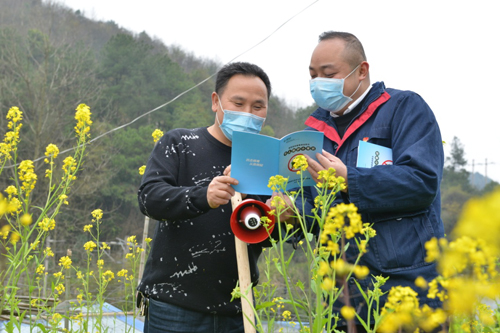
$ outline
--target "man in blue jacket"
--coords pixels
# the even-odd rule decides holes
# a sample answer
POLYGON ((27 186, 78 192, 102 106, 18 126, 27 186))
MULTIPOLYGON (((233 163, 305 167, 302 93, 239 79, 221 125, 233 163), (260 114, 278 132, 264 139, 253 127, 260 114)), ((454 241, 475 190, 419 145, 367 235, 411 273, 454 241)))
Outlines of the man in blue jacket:
MULTIPOLYGON (((441 218, 440 185, 443 170, 444 156, 440 131, 433 112, 422 98, 414 92, 386 88, 383 82, 370 83, 369 66, 361 43, 353 34, 340 32, 325 32, 319 36, 319 42, 312 55, 309 69, 311 78, 310 85, 312 96, 319 107, 306 121, 307 129, 325 133, 324 152, 316 155, 318 162, 308 158, 310 173, 317 179, 318 171, 333 167, 338 175, 345 178, 347 187, 337 199, 337 203, 343 202, 356 204, 364 223, 372 223, 377 234, 369 243, 367 253, 362 256, 359 264, 369 267, 371 275, 390 277, 383 289, 388 291, 393 286, 409 286, 419 293, 420 305, 440 306, 438 300, 427 298, 427 292, 413 285, 419 275, 429 281, 437 276, 435 264, 426 262, 425 243, 433 237, 444 237, 444 230, 441 218), (361 140, 392 149, 393 165, 381 165, 370 168, 357 167, 358 149, 361 140)), ((363 318, 367 318, 365 304, 355 283, 351 280, 347 282, 351 304, 363 318)), ((306 192, 308 210, 312 208, 314 198, 317 194, 314 188, 308 188, 306 192)), ((358 254, 357 246, 353 243, 348 250, 347 257, 356 258, 358 254)), ((364 290, 371 287, 371 278, 358 281, 364 290)), ((344 305, 339 301, 332 305, 336 313, 344 305)), ((340 327, 346 325, 346 321, 339 323, 340 327)))

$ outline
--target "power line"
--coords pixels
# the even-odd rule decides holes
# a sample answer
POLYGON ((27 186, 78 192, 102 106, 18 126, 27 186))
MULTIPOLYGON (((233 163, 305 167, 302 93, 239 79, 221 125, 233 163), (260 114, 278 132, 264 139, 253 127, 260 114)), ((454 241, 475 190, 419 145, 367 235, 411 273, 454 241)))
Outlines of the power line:
MULTIPOLYGON (((217 74, 218 70, 227 64, 232 62, 243 55, 247 53, 256 47, 261 44, 273 35, 285 25, 297 16, 319 1, 320 0, 316 0, 311 3, 298 12, 276 28, 276 29, 263 39, 246 50, 233 58, 226 63, 218 67, 215 73, 214 73, 197 84, 179 94, 172 99, 165 103, 137 117, 131 121, 127 123, 112 129, 102 134, 101 134, 87 142, 86 144, 89 144, 95 141, 116 131, 124 128, 129 126, 138 120, 164 107, 173 102, 185 94, 196 88, 202 84, 209 80, 217 74)), ((58 154, 63 154, 74 150, 80 146, 76 146, 62 151, 58 154)), ((6 166, 5 165, 4 169, 12 168, 19 165, 19 164, 6 166)), ((36 162, 45 158, 45 156, 42 156, 32 161, 36 162)))

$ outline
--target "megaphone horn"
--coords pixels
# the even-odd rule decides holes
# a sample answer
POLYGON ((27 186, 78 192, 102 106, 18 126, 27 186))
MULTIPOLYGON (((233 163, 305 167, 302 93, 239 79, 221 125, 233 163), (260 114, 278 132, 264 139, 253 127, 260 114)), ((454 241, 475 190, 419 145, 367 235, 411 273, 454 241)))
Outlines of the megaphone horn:
POLYGON ((252 244, 261 242, 268 238, 268 233, 272 232, 274 228, 274 216, 269 214, 270 207, 259 201, 251 199, 248 199, 241 202, 233 211, 230 222, 231 228, 236 237, 245 242, 252 244), (267 228, 262 224, 261 219, 265 215, 270 221, 267 228))

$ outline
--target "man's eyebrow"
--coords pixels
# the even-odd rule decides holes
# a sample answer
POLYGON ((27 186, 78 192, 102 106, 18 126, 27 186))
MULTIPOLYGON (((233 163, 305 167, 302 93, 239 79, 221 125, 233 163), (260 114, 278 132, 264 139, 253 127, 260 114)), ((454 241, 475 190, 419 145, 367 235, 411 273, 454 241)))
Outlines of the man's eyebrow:
MULTIPOLYGON (((243 102, 247 100, 247 99, 243 97, 238 95, 235 95, 231 97, 232 102, 233 101, 236 101, 243 102)), ((258 99, 253 103, 258 103, 266 105, 266 100, 262 99, 258 99)))
MULTIPOLYGON (((336 66, 333 64, 324 64, 326 65, 321 65, 320 68, 321 70, 328 69, 335 69, 336 66)), ((314 70, 316 69, 311 66, 309 66, 309 70, 314 70)))
POLYGON ((237 95, 235 95, 231 97, 231 100, 244 101, 245 101, 245 98, 241 96, 237 95))

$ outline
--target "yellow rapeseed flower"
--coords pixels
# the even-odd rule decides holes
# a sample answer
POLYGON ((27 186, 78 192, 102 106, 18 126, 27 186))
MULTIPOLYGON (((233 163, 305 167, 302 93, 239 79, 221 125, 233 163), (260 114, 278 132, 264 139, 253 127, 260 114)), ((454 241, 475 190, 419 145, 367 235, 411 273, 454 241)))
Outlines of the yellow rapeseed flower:
POLYGON ((44 255, 45 255, 49 257, 53 257, 54 255, 54 254, 50 247, 47 247, 44 251, 44 255))
POLYGON ((22 204, 20 200, 16 197, 12 197, 8 203, 6 211, 12 215, 15 215, 21 212, 22 208, 22 204))
POLYGON ((427 289, 428 285, 427 282, 423 277, 419 276, 414 282, 416 286, 422 289, 427 289))
MULTIPOLYGON (((51 320, 52 323, 56 324, 62 319, 62 315, 58 313, 54 313, 51 320)), ((64 289, 64 286, 63 287, 64 289)))
POLYGON ((280 175, 278 175, 270 177, 269 182, 267 186, 273 190, 271 191, 285 191, 287 186, 288 178, 284 177, 280 175))
POLYGON ((500 232, 500 187, 497 187, 497 189, 481 198, 474 198, 468 201, 465 205, 461 215, 453 232, 454 239, 463 236, 467 236, 473 239, 482 239, 488 244, 493 247, 496 256, 500 256, 500 239, 498 236, 500 232))
POLYGON ((59 197, 59 200, 63 202, 63 204, 67 205, 69 204, 67 200, 65 200, 69 197, 65 194, 61 194, 59 197))
POLYGON ((49 157, 53 159, 57 158, 59 151, 58 147, 54 144, 50 144, 46 147, 45 156, 49 157))
POLYGON ((342 316, 347 320, 350 320, 354 318, 356 313, 355 309, 353 307, 349 306, 343 306, 340 311, 342 316))
POLYGON ((117 271, 117 276, 122 277, 126 277, 128 273, 128 270, 127 269, 124 269, 120 270, 118 273, 117 271))
POLYGON ((318 275, 322 276, 330 274, 331 268, 330 270, 330 266, 327 262, 323 261, 321 261, 320 260, 319 265, 317 272, 318 275))
POLYGON ((39 264, 36 269, 36 274, 40 275, 44 275, 43 274, 45 271, 45 266, 43 264, 39 264))
POLYGON ((437 238, 433 237, 433 238, 425 243, 425 246, 427 255, 425 259, 425 261, 430 262, 432 262, 438 259, 440 255, 440 252, 437 238))
POLYGON ((329 292, 334 288, 334 283, 332 279, 328 277, 327 277, 325 278, 324 278, 322 283, 321 284, 321 288, 326 291, 329 292))
POLYGON ((12 106, 7 113, 6 119, 10 120, 15 123, 20 122, 22 119, 22 111, 20 111, 18 107, 12 106))
POLYGON ((38 225, 43 231, 47 231, 52 230, 55 228, 56 223, 54 219, 52 219, 45 217, 47 218, 41 219, 43 220, 39 222, 38 225))
POLYGON ((164 133, 160 130, 159 129, 155 129, 152 134, 152 136, 155 144, 161 137, 162 137, 164 133))
POLYGON ((10 237, 10 241, 12 244, 16 244, 20 239, 20 234, 16 232, 12 232, 10 237))
POLYGON ((65 291, 65 287, 62 283, 58 283, 60 284, 56 285, 54 289, 59 293, 57 294, 61 294, 65 291))
POLYGON ((141 166, 138 170, 139 170, 139 174, 142 175, 145 173, 146 165, 141 166))
POLYGON ((329 263, 331 267, 335 272, 336 276, 341 277, 346 276, 352 269, 353 271, 353 265, 344 261, 344 260, 339 258, 329 263))
POLYGON ((85 137, 89 135, 90 127, 91 123, 92 125, 90 107, 84 104, 79 104, 76 110, 75 117, 77 121, 77 123, 75 127, 75 130, 77 134, 80 138, 80 140, 85 141, 85 137))
POLYGON ((32 221, 32 217, 31 214, 25 213, 20 217, 19 221, 23 226, 27 226, 31 225, 32 221))
POLYGON ((11 197, 16 196, 18 195, 17 188, 15 186, 11 185, 9 186, 5 189, 5 192, 8 194, 9 198, 13 198, 11 197))
POLYGON ((37 181, 37 176, 34 172, 34 166, 33 161, 29 160, 25 160, 20 163, 18 171, 19 180, 22 182, 21 189, 25 194, 26 197, 28 197, 35 186, 37 181))
POLYGON ((61 258, 59 264, 61 266, 65 269, 69 269, 71 267, 72 261, 69 256, 65 256, 61 258))
POLYGON ((113 272, 109 270, 107 270, 107 271, 103 273, 103 278, 107 280, 108 282, 111 281, 115 277, 113 272))
POLYGON ((0 164, 8 160, 12 159, 12 152, 17 151, 17 145, 20 139, 19 135, 22 124, 21 122, 22 118, 22 112, 16 107, 12 107, 7 113, 6 119, 9 120, 7 127, 11 130, 5 133, 3 142, 0 142, 0 164))
POLYGON ((68 156, 63 160, 63 164, 62 168, 66 175, 67 175, 75 171, 76 169, 76 161, 72 156, 68 156))
POLYGON ((306 171, 308 167, 308 163, 306 158, 302 153, 294 158, 292 162, 293 168, 294 170, 298 170, 297 173, 298 174, 299 174, 304 171, 306 171))
POLYGON ((355 276, 359 279, 365 279, 368 275, 370 271, 369 271, 368 267, 364 266, 356 265, 354 268, 354 272, 355 276))
POLYGON ((338 187, 340 190, 344 188, 340 186, 345 183, 345 179, 342 177, 336 177, 336 170, 332 168, 330 168, 326 170, 320 170, 318 173, 318 181, 317 186, 320 188, 325 187, 329 189, 332 189, 338 187))
POLYGON ((127 242, 129 242, 135 245, 137 245, 136 237, 137 236, 133 235, 131 237, 130 235, 127 239, 127 242))
POLYGON ((36 250, 38 247, 40 243, 40 241, 38 240, 30 244, 30 248, 33 250, 36 250))
POLYGON ((103 211, 100 209, 95 209, 91 214, 94 219, 91 221, 95 222, 95 220, 101 220, 103 215, 103 211))
POLYGON ((84 249, 89 252, 92 252, 96 247, 96 243, 92 241, 89 241, 84 244, 84 249))

